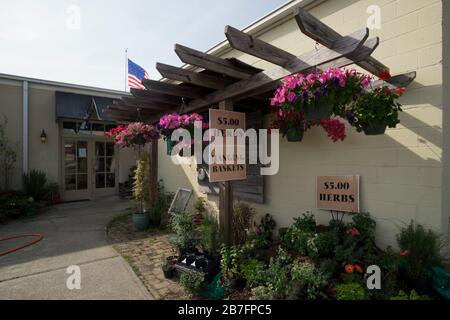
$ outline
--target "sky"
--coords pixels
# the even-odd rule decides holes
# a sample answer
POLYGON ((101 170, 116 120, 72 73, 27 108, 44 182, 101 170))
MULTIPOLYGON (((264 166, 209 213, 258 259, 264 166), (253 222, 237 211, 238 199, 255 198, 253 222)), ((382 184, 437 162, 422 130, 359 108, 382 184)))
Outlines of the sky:
POLYGON ((243 28, 272 10, 287 2, 287 0, 163 0, 39 0, 0 0, 0 73, 120 90, 125 89, 125 48, 128 48, 128 54, 131 59, 146 69, 152 79, 159 79, 160 75, 155 68, 155 62, 161 62, 177 66, 183 65, 173 50, 175 42, 201 51, 205 51, 224 39, 224 28, 227 24, 237 28, 243 28))

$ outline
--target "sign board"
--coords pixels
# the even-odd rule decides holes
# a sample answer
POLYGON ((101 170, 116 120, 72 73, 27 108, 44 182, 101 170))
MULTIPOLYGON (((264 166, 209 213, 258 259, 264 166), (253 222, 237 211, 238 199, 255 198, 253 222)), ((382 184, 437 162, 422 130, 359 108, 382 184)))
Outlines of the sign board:
POLYGON ((360 183, 360 176, 354 175, 349 175, 347 176, 321 176, 317 177, 316 186, 316 205, 318 209, 346 212, 360 212, 360 201, 359 197, 360 183))
POLYGON ((186 208, 189 202, 189 200, 192 194, 192 190, 188 189, 180 188, 179 187, 173 199, 170 207, 168 211, 171 214, 175 214, 183 212, 186 208))
MULTIPOLYGON (((224 158, 222 163, 215 163, 214 161, 209 166, 209 182, 220 182, 238 180, 244 180, 247 178, 246 173, 245 157, 243 164, 238 163, 238 154, 237 150, 240 146, 244 148, 244 158, 245 156, 245 139, 242 145, 237 145, 238 140, 236 136, 234 139, 234 154, 231 155, 233 159, 233 163, 226 164, 224 158)), ((223 155, 226 156, 226 143, 225 138, 227 129, 232 129, 234 130, 241 129, 245 131, 245 113, 224 110, 210 109, 209 112, 209 129, 217 129, 221 131, 224 138, 223 155)), ((214 154, 212 154, 213 158, 214 154)))

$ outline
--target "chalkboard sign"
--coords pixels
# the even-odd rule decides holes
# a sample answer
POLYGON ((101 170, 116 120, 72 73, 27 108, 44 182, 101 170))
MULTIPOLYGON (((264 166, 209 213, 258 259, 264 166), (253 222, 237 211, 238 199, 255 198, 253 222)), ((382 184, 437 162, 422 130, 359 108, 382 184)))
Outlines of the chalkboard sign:
POLYGON ((188 189, 180 188, 178 188, 170 207, 168 212, 171 214, 176 214, 185 211, 186 208, 189 202, 189 200, 192 194, 192 190, 188 189))

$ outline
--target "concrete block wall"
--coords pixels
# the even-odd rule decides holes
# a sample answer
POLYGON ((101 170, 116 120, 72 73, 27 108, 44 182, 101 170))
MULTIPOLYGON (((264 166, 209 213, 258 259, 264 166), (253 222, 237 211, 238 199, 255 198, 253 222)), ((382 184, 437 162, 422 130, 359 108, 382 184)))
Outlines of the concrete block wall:
MULTIPOLYGON (((386 135, 370 137, 347 128, 348 138, 342 143, 332 143, 320 128, 309 131, 301 143, 289 143, 283 139, 280 148, 280 170, 278 174, 266 178, 266 204, 257 207, 261 214, 272 213, 280 226, 290 225, 293 218, 306 211, 312 211, 321 223, 326 223, 330 218, 330 213, 315 209, 315 176, 327 175, 361 174, 361 202, 363 211, 369 211, 376 218, 378 225, 378 238, 381 245, 395 245, 395 235, 401 227, 412 219, 425 224, 439 232, 445 231, 447 226, 443 224, 442 198, 443 96, 442 29, 442 0, 357 0, 324 1, 309 11, 340 33, 345 35, 365 27, 369 15, 366 11, 369 5, 378 5, 381 9, 381 30, 372 30, 371 35, 380 37, 381 43, 373 55, 390 67, 393 74, 417 70, 417 79, 408 89, 401 101, 404 106, 401 123, 397 128, 388 130, 386 135)), ((301 33, 294 19, 290 18, 275 25, 257 36, 263 40, 297 55, 314 49, 314 42, 301 33)), ((178 187, 196 188, 196 181, 190 168, 176 168, 164 154, 160 156, 160 178, 164 179, 168 188, 174 190, 178 187)), ((273 67, 270 63, 231 49, 221 57, 236 57, 250 64, 267 69, 273 67)), ((209 197, 212 201, 217 202, 216 197, 209 197)))

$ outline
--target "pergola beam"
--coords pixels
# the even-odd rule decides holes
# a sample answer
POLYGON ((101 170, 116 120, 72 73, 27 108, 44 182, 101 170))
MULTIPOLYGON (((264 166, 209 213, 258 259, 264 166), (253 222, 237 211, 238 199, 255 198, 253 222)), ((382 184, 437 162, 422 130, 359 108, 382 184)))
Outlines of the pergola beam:
POLYGON ((212 91, 198 87, 189 87, 185 86, 185 87, 179 85, 158 81, 147 79, 143 79, 142 84, 151 92, 155 92, 168 95, 187 98, 197 99, 212 91))
MULTIPOLYGON (((343 36, 300 7, 295 10, 295 19, 302 33, 328 48, 332 49, 337 41, 343 38, 343 36)), ((389 68, 375 58, 370 56, 365 59, 356 63, 358 65, 372 74, 377 75, 385 71, 389 71, 389 68)))
POLYGON ((225 34, 229 42, 231 47, 235 49, 259 58, 272 63, 279 66, 283 67, 296 60, 298 60, 296 56, 286 51, 265 42, 230 26, 226 26, 225 30, 225 34))
POLYGON ((130 91, 133 96, 137 98, 145 98, 145 100, 151 102, 164 103, 176 106, 180 106, 183 103, 182 98, 153 92, 151 92, 148 90, 131 88, 130 91))
POLYGON ((252 67, 248 65, 244 67, 244 63, 240 66, 227 59, 222 59, 206 53, 177 44, 175 46, 175 52, 179 57, 182 62, 202 68, 213 71, 217 73, 226 75, 234 78, 241 79, 249 79, 255 72, 252 67))
POLYGON ((332 49, 322 48, 308 52, 300 56, 293 62, 284 68, 278 67, 268 71, 263 71, 246 80, 242 80, 229 86, 222 90, 217 91, 206 96, 204 98, 191 101, 185 109, 186 112, 193 112, 231 98, 244 95, 245 93, 275 84, 284 77, 295 73, 302 72, 311 68, 316 65, 321 65, 334 60, 349 56, 354 56, 360 52, 367 51, 361 59, 367 58, 379 44, 378 38, 369 40, 364 46, 369 34, 369 30, 367 28, 336 41, 332 49), (370 47, 371 51, 366 50, 370 47))
POLYGON ((127 97, 123 97, 121 101, 124 105, 132 106, 137 108, 153 110, 158 111, 168 111, 176 109, 179 106, 171 104, 166 104, 161 102, 157 102, 149 101, 149 100, 145 98, 127 97))
POLYGON ((196 72, 189 70, 168 65, 167 64, 157 63, 156 68, 164 78, 172 80, 180 81, 184 83, 200 86, 207 88, 214 89, 222 89, 233 82, 227 79, 222 77, 214 76, 196 72))

